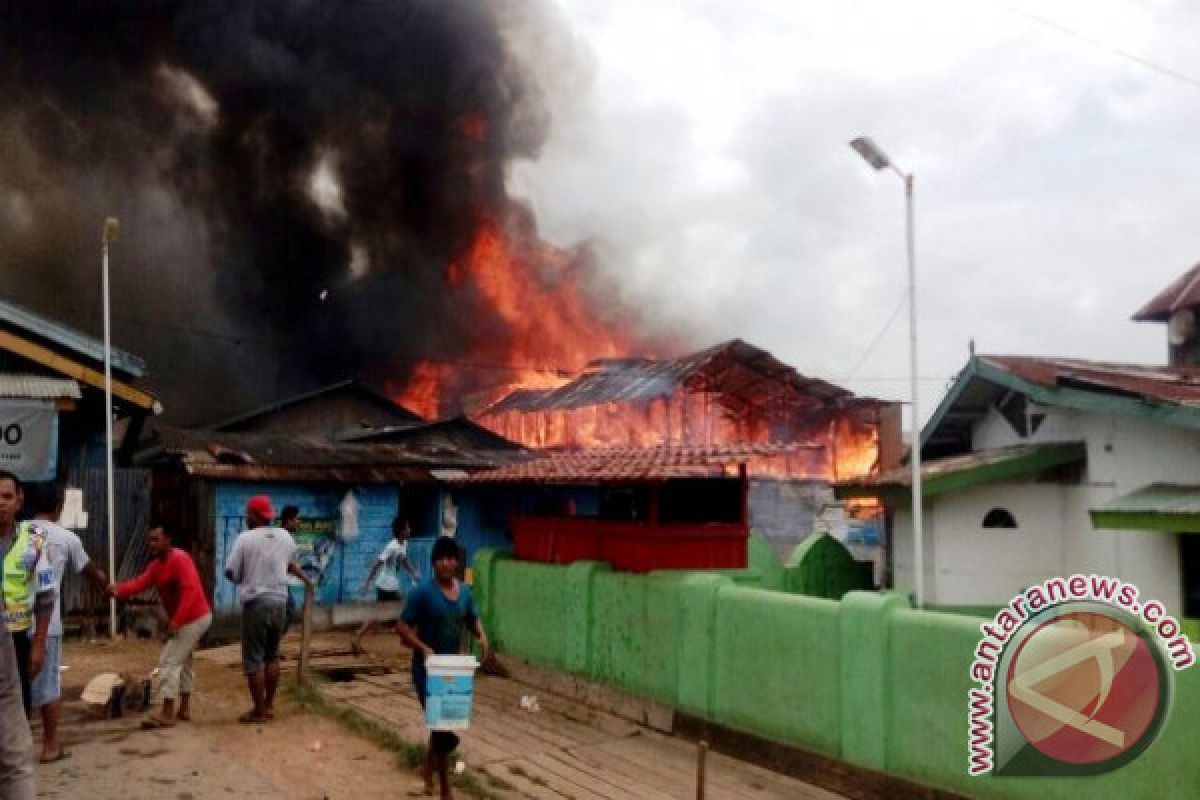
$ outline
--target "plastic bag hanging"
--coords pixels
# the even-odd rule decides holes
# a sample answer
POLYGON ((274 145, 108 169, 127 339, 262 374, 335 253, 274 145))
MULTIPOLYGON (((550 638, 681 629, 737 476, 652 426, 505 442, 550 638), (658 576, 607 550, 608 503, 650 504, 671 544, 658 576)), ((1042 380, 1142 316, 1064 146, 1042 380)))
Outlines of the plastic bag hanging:
POLYGON ((440 531, 441 536, 453 538, 456 534, 458 525, 458 509, 450 492, 445 492, 442 498, 442 507, 440 531))
POLYGON ((347 490, 339 506, 340 519, 338 529, 338 535, 340 540, 345 542, 352 541, 357 538, 359 532, 358 521, 359 504, 352 490, 347 490))

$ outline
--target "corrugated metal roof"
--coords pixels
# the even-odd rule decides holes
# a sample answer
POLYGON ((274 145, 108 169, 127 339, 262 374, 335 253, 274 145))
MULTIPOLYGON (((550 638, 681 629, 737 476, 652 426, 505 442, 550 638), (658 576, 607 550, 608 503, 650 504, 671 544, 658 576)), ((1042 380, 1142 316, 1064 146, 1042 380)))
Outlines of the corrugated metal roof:
POLYGON ((1200 408, 1200 367, 1180 367, 1150 366, 1095 362, 1076 359, 1009 356, 980 356, 980 360, 1023 379, 1050 388, 1072 388, 1101 393, 1115 394, 1196 408, 1200 408))
POLYGON ((1151 512, 1161 514, 1200 514, 1200 486, 1159 483, 1155 483, 1111 500, 1094 510, 1106 512, 1133 513, 1151 512))
POLYGON ((721 477, 724 466, 743 463, 753 458, 784 455, 804 449, 822 449, 816 445, 771 445, 743 444, 735 445, 601 448, 553 453, 474 474, 463 481, 471 483, 579 483, 654 480, 683 477, 721 477))
POLYGON ((314 482, 352 484, 426 482, 439 479, 429 467, 409 466, 322 466, 304 467, 290 466, 236 465, 216 463, 189 464, 184 465, 186 473, 199 477, 256 482, 291 482, 295 483, 314 482))
POLYGON ((494 462, 475 453, 459 449, 447 449, 440 451, 423 451, 397 444, 335 442, 315 435, 222 433, 205 430, 189 430, 162 425, 156 427, 157 445, 166 453, 186 457, 191 464, 208 463, 244 464, 297 467, 320 466, 386 466, 409 465, 483 467, 493 466, 494 462))
POLYGON ((1137 321, 1167 321, 1174 312, 1181 309, 1200 307, 1200 262, 1186 272, 1139 310, 1132 318, 1137 321))
POLYGON ((341 437, 343 441, 361 443, 391 443, 411 446, 415 443, 437 443, 468 448, 473 451, 488 450, 506 451, 524 449, 522 445, 507 439, 463 416, 458 416, 427 422, 386 426, 357 431, 341 437))
POLYGON ((389 482, 432 479, 430 470, 450 468, 470 471, 491 468, 505 461, 504 454, 447 447, 416 448, 395 444, 337 442, 311 435, 222 433, 205 430, 190 430, 157 424, 153 438, 138 453, 134 460, 140 464, 167 463, 179 463, 187 473, 198 476, 253 481, 268 480, 354 482, 389 482))
POLYGON ((673 394, 682 385, 696 377, 708 381, 710 390, 735 397, 751 405, 782 403, 811 407, 853 397, 849 391, 821 380, 805 377, 766 351, 739 340, 731 340, 708 349, 672 360, 610 359, 597 361, 586 371, 559 388, 546 390, 524 389, 515 391, 487 409, 486 414, 514 411, 522 412, 573 409, 607 403, 642 401, 673 394))
POLYGON ((0 397, 4 398, 49 400, 68 399, 78 400, 83 396, 77 381, 37 375, 0 373, 0 397))
MULTIPOLYGON (((921 469, 922 480, 927 486, 941 478, 1028 458, 1046 452, 1061 449, 1069 456, 1081 459, 1086 457, 1083 445, 1077 442, 1069 443, 1051 443, 1018 445, 981 451, 922 462, 921 469)), ((874 477, 857 478, 839 483, 840 487, 882 487, 889 486, 912 487, 912 467, 904 466, 895 468, 874 477)))
MULTIPOLYGON (((41 316, 0 299, 0 323, 6 323, 26 333, 65 348, 78 356, 82 356, 94 362, 102 363, 104 359, 103 342, 63 324, 41 316)), ((114 347, 111 351, 113 369, 135 378, 144 377, 146 369, 145 361, 137 356, 114 347)))

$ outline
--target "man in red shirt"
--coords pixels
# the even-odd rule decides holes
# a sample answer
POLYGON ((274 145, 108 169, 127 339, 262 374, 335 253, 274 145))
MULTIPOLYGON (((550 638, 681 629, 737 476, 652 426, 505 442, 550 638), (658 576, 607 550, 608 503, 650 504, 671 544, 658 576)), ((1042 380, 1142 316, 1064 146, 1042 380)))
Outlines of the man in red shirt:
POLYGON ((142 724, 145 728, 169 727, 177 720, 189 721, 193 678, 192 656, 212 620, 211 610, 194 561, 187 552, 172 546, 170 536, 161 525, 155 525, 148 531, 147 540, 152 559, 144 572, 137 578, 110 586, 109 593, 118 600, 123 600, 154 587, 170 618, 168 638, 160 656, 156 678, 156 692, 162 695, 161 715, 148 717, 142 724), (177 698, 179 702, 178 712, 173 708, 177 698))

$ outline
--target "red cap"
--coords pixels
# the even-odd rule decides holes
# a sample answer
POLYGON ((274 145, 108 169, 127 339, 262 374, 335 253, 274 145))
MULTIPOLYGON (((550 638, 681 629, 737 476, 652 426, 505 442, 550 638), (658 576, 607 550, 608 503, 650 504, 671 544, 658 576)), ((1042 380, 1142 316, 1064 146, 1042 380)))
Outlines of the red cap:
POLYGON ((254 496, 249 499, 246 505, 246 512, 252 511, 267 521, 274 519, 275 515, 270 499, 267 495, 260 494, 254 496))

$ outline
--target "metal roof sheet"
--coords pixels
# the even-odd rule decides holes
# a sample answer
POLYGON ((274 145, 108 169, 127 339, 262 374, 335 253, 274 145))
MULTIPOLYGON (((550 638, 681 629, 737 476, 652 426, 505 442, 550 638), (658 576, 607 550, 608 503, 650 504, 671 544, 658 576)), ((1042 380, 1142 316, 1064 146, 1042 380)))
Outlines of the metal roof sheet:
POLYGON ((821 449, 816 445, 797 445, 741 444, 741 445, 633 447, 601 448, 550 453, 539 457, 476 473, 463 480, 470 483, 579 483, 658 480, 683 477, 721 477, 727 465, 744 463, 753 458, 783 455, 803 449, 821 449))
MULTIPOLYGON (((104 359, 104 347, 101 341, 56 321, 51 320, 0 299, 0 321, 20 329, 24 332, 65 348, 77 355, 101 364, 104 359)), ((140 357, 114 347, 110 350, 113 368, 133 378, 145 377, 146 362, 140 357)))
MULTIPOLYGON (((948 476, 993 466, 1020 459, 1053 449, 1067 446, 1081 449, 1080 443, 1054 443, 1050 444, 1025 444, 980 451, 922 462, 921 476, 924 483, 948 476)), ((847 486, 895 486, 912 487, 911 466, 895 467, 877 476, 848 480, 839 485, 847 486)), ((1086 454, 1080 451, 1078 455, 1081 459, 1086 454)))
POLYGON ((1101 393, 1117 394, 1200 409, 1200 367, 1169 367, 1096 362, 1078 359, 988 355, 979 357, 981 361, 1030 382, 1050 388, 1072 388, 1101 393))
POLYGON ((190 474, 250 480, 316 480, 318 474, 335 481, 365 481, 407 480, 418 474, 428 479, 430 468, 449 468, 474 470, 494 467, 503 461, 501 454, 446 447, 416 448, 393 444, 335 442, 315 436, 288 434, 243 434, 181 429, 158 424, 153 439, 140 450, 136 460, 140 463, 152 463, 164 455, 177 459, 190 474))
MULTIPOLYGON (((1052 469, 1083 463, 1086 459, 1086 447, 1082 441, 1018 445, 941 458, 922 463, 922 496, 926 498, 962 490, 974 486, 1017 479, 1024 480, 1052 469)), ((838 483, 835 487, 835 494, 841 498, 867 496, 890 498, 912 497, 911 467, 899 467, 875 477, 858 478, 838 483)))
POLYGON ((608 359, 595 362, 585 371, 561 387, 546 390, 522 389, 513 392, 489 408, 484 414, 518 411, 522 412, 573 409, 602 404, 641 401, 670 395, 686 382, 703 375, 715 391, 734 396, 751 405, 785 402, 811 406, 854 397, 849 391, 824 381, 803 376, 768 352, 739 340, 732 340, 698 352, 672 360, 628 359, 608 359), (767 391, 764 385, 773 383, 776 391, 767 391))
POLYGON ((438 480, 434 470, 417 466, 324 466, 238 465, 209 463, 185 464, 185 472, 196 477, 257 482, 312 482, 354 484, 421 482, 438 480))
POLYGON ((1176 280, 1133 315, 1132 319, 1139 321, 1167 321, 1174 312, 1182 309, 1200 307, 1200 262, 1176 280))
POLYGON ((68 399, 78 400, 83 396, 77 381, 38 375, 0 373, 0 397, 4 398, 49 400, 68 399))

